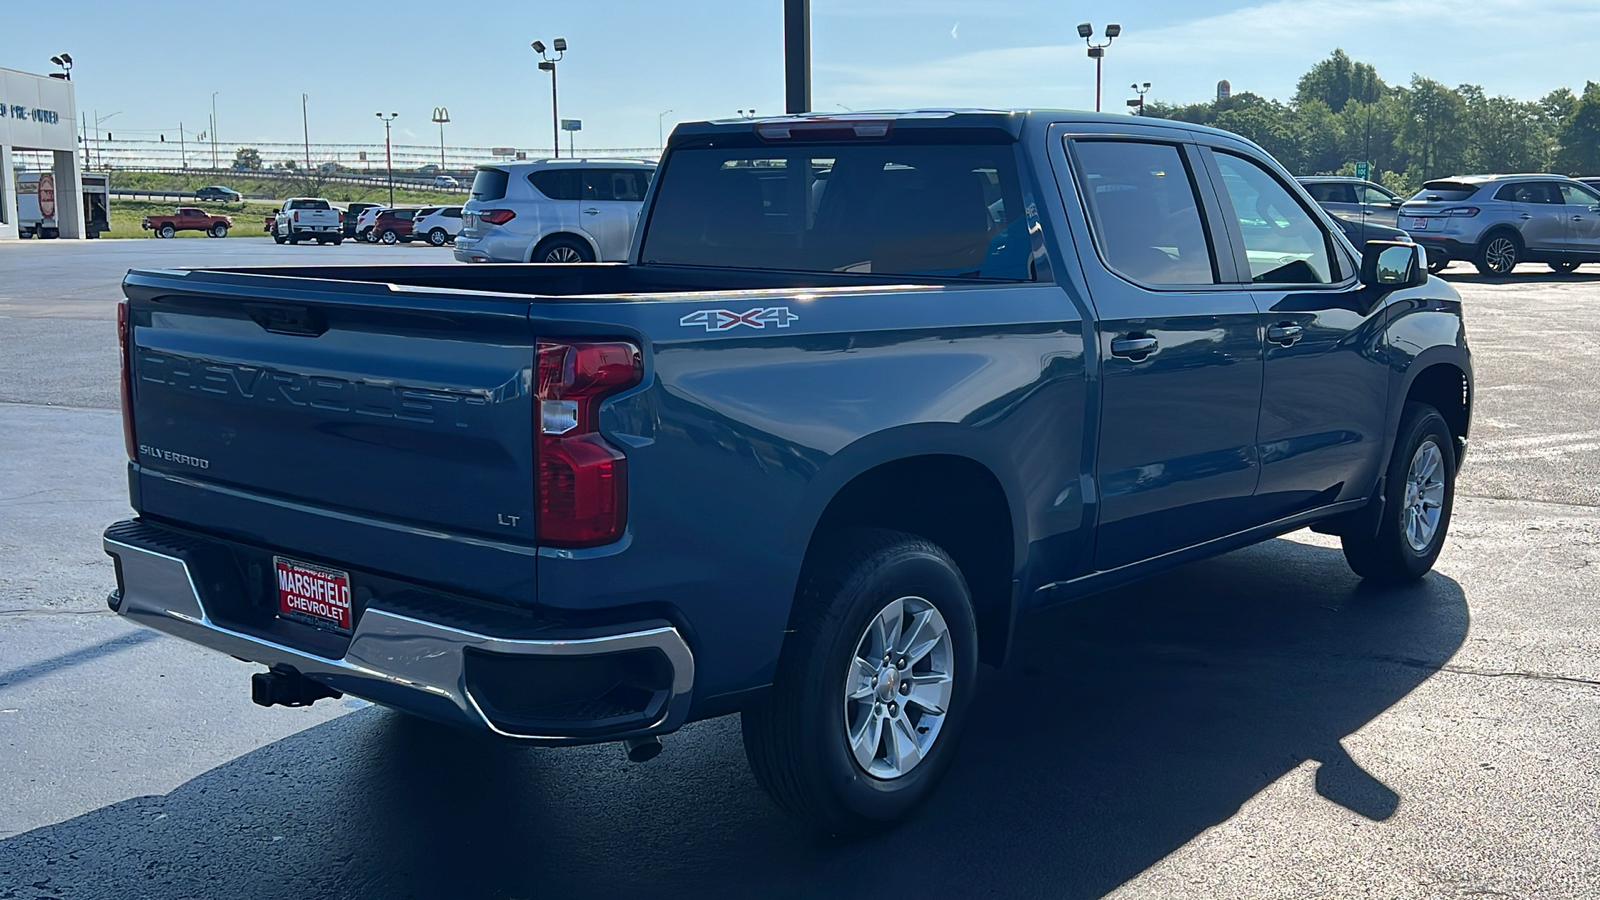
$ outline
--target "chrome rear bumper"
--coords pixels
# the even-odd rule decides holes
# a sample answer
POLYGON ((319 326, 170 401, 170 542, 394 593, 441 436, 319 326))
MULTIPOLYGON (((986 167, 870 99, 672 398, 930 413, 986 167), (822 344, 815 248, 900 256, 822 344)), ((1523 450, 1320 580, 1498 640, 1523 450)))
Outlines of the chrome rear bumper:
POLYGON ((104 537, 104 549, 117 563, 118 591, 110 598, 113 610, 132 621, 237 658, 272 667, 285 666, 333 689, 422 715, 530 742, 554 744, 590 743, 669 731, 685 722, 694 679, 694 655, 676 628, 666 624, 615 633, 556 639, 507 638, 439 624, 371 604, 361 613, 342 658, 326 657, 220 624, 209 613, 187 559, 182 542, 194 539, 175 533, 170 547, 155 539, 130 537, 140 522, 114 524, 104 537), (600 657, 643 650, 659 652, 671 669, 664 699, 648 708, 646 717, 610 733, 577 727, 584 734, 532 732, 489 715, 469 684, 467 658, 470 651, 510 659, 600 657))

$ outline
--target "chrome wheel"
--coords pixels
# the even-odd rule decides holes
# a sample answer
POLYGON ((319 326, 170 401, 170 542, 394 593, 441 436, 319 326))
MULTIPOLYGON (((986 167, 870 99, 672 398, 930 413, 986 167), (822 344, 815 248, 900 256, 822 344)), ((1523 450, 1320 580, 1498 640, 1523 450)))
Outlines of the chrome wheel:
POLYGON ((952 640, 946 621, 937 608, 923 598, 910 596, 891 601, 871 620, 858 641, 845 682, 844 701, 845 736, 857 764, 870 775, 887 781, 907 774, 926 757, 940 733, 953 692, 954 661, 952 640))
POLYGON ((1484 259, 1490 271, 1496 274, 1508 274, 1515 268, 1518 253, 1516 243, 1508 237, 1500 236, 1491 239, 1484 250, 1484 259))
POLYGON ((561 263, 574 263, 582 261, 582 257, 576 249, 570 246, 559 245, 547 251, 546 262, 561 263))
POLYGON ((1404 500, 1402 508, 1402 527, 1407 543, 1414 552, 1421 554, 1429 552, 1439 529, 1445 492, 1443 455, 1438 445, 1431 439, 1423 442, 1417 449, 1410 463, 1406 479, 1404 500))

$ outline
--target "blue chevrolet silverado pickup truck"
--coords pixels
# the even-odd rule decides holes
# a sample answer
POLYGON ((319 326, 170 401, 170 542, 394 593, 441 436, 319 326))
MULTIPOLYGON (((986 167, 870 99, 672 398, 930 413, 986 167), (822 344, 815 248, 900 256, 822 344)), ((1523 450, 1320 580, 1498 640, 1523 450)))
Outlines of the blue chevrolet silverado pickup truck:
POLYGON ((1018 622, 1035 611, 1306 526, 1339 536, 1355 573, 1388 584, 1422 578, 1442 549, 1469 427, 1473 383, 1459 297, 1409 244, 1352 245, 1285 171, 1256 146, 1224 132, 1171 122, 1070 112, 921 111, 687 124, 676 129, 652 184, 628 263, 132 270, 119 311, 132 518, 105 532, 118 583, 108 603, 129 619, 268 668, 252 678, 257 703, 299 705, 347 692, 409 713, 543 745, 621 741, 641 761, 686 722, 738 712, 753 773, 780 806, 826 830, 847 833, 906 815, 946 772, 976 704, 977 665, 1003 662, 1018 622))

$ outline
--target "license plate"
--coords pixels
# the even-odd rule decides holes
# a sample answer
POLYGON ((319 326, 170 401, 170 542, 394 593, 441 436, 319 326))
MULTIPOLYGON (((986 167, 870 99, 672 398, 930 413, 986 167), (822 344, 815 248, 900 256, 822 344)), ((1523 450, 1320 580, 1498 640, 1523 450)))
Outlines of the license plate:
POLYGON ((1407 230, 1428 230, 1432 220, 1428 218, 1412 218, 1408 220, 1407 230))
POLYGON ((352 629, 350 578, 348 573, 282 557, 274 557, 280 612, 280 616, 306 622, 348 634, 352 629))

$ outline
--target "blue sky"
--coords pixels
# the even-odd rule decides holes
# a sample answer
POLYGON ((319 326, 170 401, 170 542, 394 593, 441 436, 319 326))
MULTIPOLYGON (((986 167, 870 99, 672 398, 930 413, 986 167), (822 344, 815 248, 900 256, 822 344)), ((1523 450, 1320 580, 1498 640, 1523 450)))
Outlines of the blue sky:
MULTIPOLYGON (((17 1, 0 18, 0 67, 47 72, 51 54, 72 53, 80 109, 118 114, 103 127, 132 137, 204 129, 216 90, 220 136, 226 144, 301 138, 301 92, 308 93, 312 141, 382 142, 374 110, 397 111, 396 143, 436 143, 439 132, 428 120, 435 105, 450 108, 447 143, 462 146, 549 146, 549 82, 528 45, 533 38, 567 37, 572 48, 560 68, 562 115, 584 120, 579 147, 655 147, 659 113, 671 109, 664 122, 725 117, 744 107, 775 114, 782 108, 781 0, 525 0, 517 2, 272 3, 60 0, 29 3, 17 1)), ((1595 0, 1471 0, 1471 15, 1452 15, 1440 0, 1148 0, 1135 3, 1022 0, 813 0, 814 107, 821 109, 904 106, 1093 107, 1094 69, 1074 31, 1078 21, 1119 22, 1125 31, 1106 54, 1106 109, 1122 108, 1132 81, 1152 81, 1151 100, 1194 101, 1211 97, 1217 79, 1269 96, 1287 98, 1298 75, 1337 46, 1377 67, 1386 81, 1403 83, 1414 71, 1453 85, 1468 82, 1524 99, 1600 77, 1600 3, 1595 0)))

